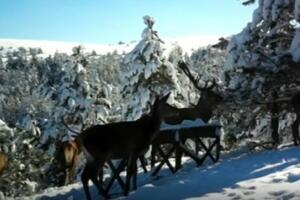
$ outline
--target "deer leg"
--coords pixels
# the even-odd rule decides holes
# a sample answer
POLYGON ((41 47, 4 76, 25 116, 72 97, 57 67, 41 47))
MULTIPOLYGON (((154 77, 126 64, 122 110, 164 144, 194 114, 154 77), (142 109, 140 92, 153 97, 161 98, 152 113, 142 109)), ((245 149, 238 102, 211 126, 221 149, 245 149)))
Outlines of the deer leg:
POLYGON ((76 151, 75 156, 74 156, 72 165, 71 170, 71 180, 70 178, 71 183, 74 183, 76 179, 76 168, 79 162, 80 157, 79 156, 80 152, 76 151))
POLYGON ((83 186, 87 199, 87 200, 91 200, 91 197, 88 184, 88 181, 91 179, 93 183, 97 188, 100 194, 101 195, 106 198, 107 198, 107 196, 98 178, 99 171, 100 167, 102 168, 104 164, 105 161, 100 161, 102 162, 97 162, 98 164, 95 162, 91 163, 87 163, 82 174, 82 180, 83 186))
POLYGON ((65 170, 65 180, 64 185, 67 185, 71 183, 71 178, 70 180, 71 175, 71 171, 70 170, 72 169, 68 168, 65 170))
POLYGON ((66 186, 68 184, 74 183, 75 177, 75 171, 76 165, 77 164, 73 163, 71 165, 67 170, 66 183, 65 182, 66 186))
POLYGON ((108 197, 105 191, 102 186, 101 182, 98 177, 100 171, 103 171, 103 167, 105 163, 105 160, 100 160, 102 161, 98 161, 98 164, 94 164, 92 167, 91 175, 91 179, 94 184, 97 188, 100 194, 101 195, 105 198, 107 198, 108 197))
POLYGON ((138 156, 133 154, 130 154, 128 158, 127 165, 127 170, 126 181, 124 195, 127 196, 129 192, 130 188, 130 183, 131 179, 133 176, 136 170, 135 169, 136 163, 138 156))
POLYGON ((141 164, 145 174, 146 173, 149 172, 147 170, 147 166, 146 168, 147 164, 147 161, 144 155, 143 156, 139 156, 139 159, 141 164))
POLYGON ((132 179, 133 183, 133 190, 136 190, 137 188, 137 163, 136 161, 133 165, 133 181, 132 179))
POLYGON ((90 168, 88 164, 88 162, 85 167, 81 176, 81 182, 82 180, 83 187, 86 197, 87 200, 91 200, 91 197, 88 184, 90 177, 90 168))
POLYGON ((152 170, 155 166, 155 162, 156 150, 157 146, 156 145, 152 145, 151 156, 151 168, 152 170))
POLYGON ((101 185, 102 183, 103 185, 103 168, 99 168, 98 175, 98 179, 101 185))

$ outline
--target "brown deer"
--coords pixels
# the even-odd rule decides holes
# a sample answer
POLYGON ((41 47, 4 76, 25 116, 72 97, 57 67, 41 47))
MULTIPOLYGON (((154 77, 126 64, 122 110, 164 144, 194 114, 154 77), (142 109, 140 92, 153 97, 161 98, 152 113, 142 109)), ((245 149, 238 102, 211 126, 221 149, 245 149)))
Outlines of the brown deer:
POLYGON ((79 157, 81 152, 81 148, 80 141, 77 139, 73 139, 75 140, 67 141, 62 143, 63 159, 63 165, 66 172, 66 176, 64 185, 70 184, 74 182, 75 178, 75 173, 76 167, 79 161, 79 157))
POLYGON ((201 96, 196 106, 191 108, 180 108, 182 109, 177 108, 179 113, 177 116, 173 116, 165 119, 166 124, 179 124, 184 120, 194 120, 198 118, 201 118, 204 122, 208 122, 210 118, 211 118, 213 114, 213 110, 217 107, 217 105, 223 101, 223 97, 215 92, 212 91, 212 89, 216 84, 214 80, 213 84, 209 87, 207 87, 207 82, 205 87, 201 87, 198 85, 198 81, 194 78, 189 69, 186 63, 185 63, 181 61, 178 65, 184 72, 188 77, 195 87, 201 92, 201 96))
POLYGON ((58 168, 55 169, 58 170, 58 183, 60 186, 67 185, 73 183, 74 183, 76 174, 76 168, 79 162, 80 155, 81 151, 81 145, 79 139, 75 138, 76 139, 68 140, 70 141, 57 142, 56 146, 58 146, 57 150, 55 153, 54 165, 58 168))
POLYGON ((137 169, 136 162, 139 156, 145 153, 152 142, 159 132, 160 124, 165 117, 171 116, 177 114, 173 107, 169 106, 166 102, 169 96, 169 94, 162 98, 156 98, 151 111, 150 115, 146 115, 135 121, 121 122, 103 125, 96 125, 86 129, 79 135, 83 150, 87 158, 87 162, 82 174, 82 181, 87 200, 91 200, 88 184, 90 179, 98 189, 101 195, 105 197, 107 196, 101 184, 101 180, 98 179, 98 175, 101 171, 106 161, 117 158, 127 158, 127 174, 125 184, 125 195, 128 195, 131 180, 133 177, 133 186, 136 190, 136 183, 135 178, 137 169))
POLYGON ((0 151, 0 176, 2 175, 4 171, 8 164, 8 158, 6 154, 4 152, 0 151))

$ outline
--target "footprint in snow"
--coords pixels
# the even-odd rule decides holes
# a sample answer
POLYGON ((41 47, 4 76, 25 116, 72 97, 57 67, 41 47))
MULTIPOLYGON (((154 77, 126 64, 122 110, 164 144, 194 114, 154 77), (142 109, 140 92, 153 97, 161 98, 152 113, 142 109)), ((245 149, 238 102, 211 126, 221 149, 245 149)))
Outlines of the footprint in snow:
POLYGON ((233 197, 237 195, 238 194, 231 192, 233 193, 230 193, 226 196, 233 197))
POLYGON ((287 178, 287 182, 292 183, 297 181, 300 180, 300 174, 296 174, 288 173, 287 178))
POLYGON ((279 183, 284 181, 284 179, 279 178, 275 178, 270 181, 272 183, 279 183))
POLYGON ((236 196, 231 198, 231 200, 241 200, 243 198, 239 195, 236 196))
POLYGON ((282 200, 285 200, 296 199, 295 196, 295 194, 291 193, 287 194, 286 194, 282 196, 282 200))
POLYGON ((286 193, 288 192, 284 190, 279 190, 281 191, 275 191, 269 192, 269 194, 275 197, 281 196, 285 194, 286 193))
POLYGON ((242 193, 247 196, 255 194, 255 192, 253 191, 246 191, 242 193))
POLYGON ((251 186, 249 187, 245 187, 245 189, 251 190, 255 190, 256 188, 256 186, 251 186))

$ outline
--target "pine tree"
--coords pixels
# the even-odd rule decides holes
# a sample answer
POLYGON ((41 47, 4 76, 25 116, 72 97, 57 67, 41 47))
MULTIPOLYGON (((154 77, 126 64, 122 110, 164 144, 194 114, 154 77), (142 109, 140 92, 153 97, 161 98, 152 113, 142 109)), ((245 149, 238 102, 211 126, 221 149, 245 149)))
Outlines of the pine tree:
POLYGON ((143 17, 146 27, 142 33, 142 38, 132 51, 125 56, 122 65, 122 69, 123 73, 121 79, 123 86, 122 94, 125 102, 129 104, 124 106, 127 108, 123 108, 124 114, 126 120, 133 120, 139 118, 144 113, 152 94, 161 94, 169 92, 172 89, 176 87, 176 70, 163 54, 162 46, 163 42, 159 37, 157 32, 152 28, 155 22, 153 18, 148 16, 143 17))
POLYGON ((299 44, 297 21, 299 22, 299 1, 297 0, 286 1, 280 0, 259 0, 258 7, 253 13, 253 18, 251 23, 248 23, 246 27, 238 34, 232 37, 228 47, 228 51, 229 53, 226 65, 226 70, 232 70, 241 68, 245 71, 261 70, 266 71, 276 72, 284 67, 282 64, 283 60, 290 52, 297 63, 300 59, 299 53, 297 53, 299 44))

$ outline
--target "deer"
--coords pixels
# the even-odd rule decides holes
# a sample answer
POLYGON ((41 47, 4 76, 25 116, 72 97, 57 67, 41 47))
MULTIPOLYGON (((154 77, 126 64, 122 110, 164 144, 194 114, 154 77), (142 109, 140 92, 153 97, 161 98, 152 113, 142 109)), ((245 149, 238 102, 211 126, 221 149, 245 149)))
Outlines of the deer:
POLYGON ((58 153, 61 153, 63 157, 62 158, 61 163, 66 175, 65 176, 64 185, 74 183, 75 179, 75 172, 77 164, 78 164, 81 151, 81 146, 80 142, 76 137, 75 139, 68 141, 63 142, 61 145, 60 152, 58 153))
POLYGON ((217 106, 219 104, 223 101, 223 97, 215 92, 211 91, 216 84, 214 80, 212 85, 208 87, 208 83, 203 87, 198 86, 198 81, 194 78, 188 67, 186 63, 182 61, 181 60, 178 64, 179 68, 181 68, 190 80, 195 87, 201 92, 201 96, 198 101, 198 102, 195 107, 187 108, 173 108, 178 110, 178 115, 170 117, 165 119, 166 124, 179 124, 184 120, 194 120, 198 118, 200 118, 206 123, 208 122, 213 115, 213 111, 217 106))
MULTIPOLYGON (((212 84, 212 85, 208 87, 208 83, 206 81, 206 85, 204 87, 200 87, 198 84, 198 80, 193 76, 186 63, 182 61, 179 61, 178 64, 179 68, 182 69, 185 74, 189 79, 197 90, 201 92, 201 97, 200 97, 196 106, 187 108, 179 108, 173 107, 178 113, 177 115, 169 116, 171 117, 166 117, 164 121, 167 124, 172 124, 170 125, 179 124, 184 120, 194 120, 198 118, 202 119, 206 124, 209 121, 213 115, 213 111, 217 106, 219 104, 223 101, 223 97, 215 92, 211 91, 216 84, 214 80, 212 84)), ((155 159, 156 149, 154 146, 151 153, 151 167, 154 167, 155 163, 155 159)), ((163 147, 168 149, 168 146, 163 147)), ((196 152, 198 152, 198 149, 196 149, 196 152)), ((196 138, 195 141, 196 143, 196 138)))
POLYGON ((8 158, 6 154, 2 151, 0 151, 0 176, 2 175, 4 171, 8 164, 8 158))
POLYGON ((105 163, 110 160, 113 159, 127 158, 126 176, 124 194, 127 196, 129 192, 131 179, 133 182, 133 189, 137 189, 136 180, 137 168, 136 163, 139 156, 144 155, 153 141, 159 133, 160 126, 164 118, 171 116, 176 115, 177 111, 173 107, 166 103, 170 95, 170 93, 162 98, 156 97, 150 113, 151 114, 145 115, 134 121, 126 121, 100 125, 94 125, 82 131, 78 137, 82 146, 83 151, 87 160, 81 176, 83 187, 87 200, 91 200, 91 197, 88 185, 90 179, 104 198, 108 197, 102 186, 102 181, 98 179, 99 174, 101 173, 105 163))

